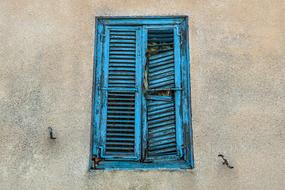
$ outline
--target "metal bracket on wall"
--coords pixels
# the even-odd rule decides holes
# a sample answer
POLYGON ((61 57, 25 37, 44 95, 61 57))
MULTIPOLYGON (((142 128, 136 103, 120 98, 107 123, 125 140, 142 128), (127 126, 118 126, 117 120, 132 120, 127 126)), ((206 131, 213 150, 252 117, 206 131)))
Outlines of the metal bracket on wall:
POLYGON ((97 165, 98 167, 99 162, 103 160, 101 157, 102 157, 101 154, 102 156, 102 151, 103 147, 102 146, 98 146, 100 147, 97 147, 97 156, 93 156, 92 158, 93 162, 93 167, 91 168, 96 169, 97 165))
POLYGON ((91 168, 95 169, 96 169, 96 168, 98 165, 101 160, 102 162, 102 159, 97 157, 92 157, 93 163, 93 167, 91 168))

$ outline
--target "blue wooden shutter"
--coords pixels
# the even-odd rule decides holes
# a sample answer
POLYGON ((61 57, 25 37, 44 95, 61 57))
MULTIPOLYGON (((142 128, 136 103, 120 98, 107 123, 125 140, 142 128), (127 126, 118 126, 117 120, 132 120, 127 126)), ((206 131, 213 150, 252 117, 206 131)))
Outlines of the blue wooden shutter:
POLYGON ((147 135, 146 158, 151 160, 164 159, 178 159, 183 156, 182 149, 181 102, 181 98, 180 61, 180 44, 178 28, 148 30, 147 51, 147 82, 145 82, 145 87, 147 90, 145 95, 147 112, 147 135))
POLYGON ((141 110, 141 65, 140 56, 141 48, 140 41, 141 31, 139 27, 125 26, 126 27, 111 26, 107 26, 105 30, 104 61, 104 83, 102 87, 103 93, 102 126, 101 132, 102 140, 102 150, 101 157, 107 160, 126 160, 131 159, 136 160, 140 159, 140 138, 141 118, 140 114, 141 110))

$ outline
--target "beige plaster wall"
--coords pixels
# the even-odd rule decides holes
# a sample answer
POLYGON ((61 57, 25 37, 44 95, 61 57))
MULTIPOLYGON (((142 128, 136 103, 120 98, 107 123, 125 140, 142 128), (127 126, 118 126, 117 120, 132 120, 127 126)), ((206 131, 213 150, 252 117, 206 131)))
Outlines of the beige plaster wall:
POLYGON ((145 0, 141 1, 117 0, 0 0, 0 190, 64 190, 94 189, 115 190, 125 189, 138 190, 150 189, 183 190, 189 189, 198 190, 238 190, 283 190, 285 186, 285 77, 285 0, 145 0), (88 167, 90 144, 91 96, 93 62, 94 16, 115 16, 152 15, 188 15, 190 19, 191 70, 194 141, 196 168, 192 170, 180 171, 149 171, 145 172, 123 171, 110 172, 106 171, 88 172, 88 167), (218 153, 224 153, 235 168, 230 170, 223 166, 217 157, 218 153), (47 126, 53 126, 57 134, 56 141, 48 140, 47 126))

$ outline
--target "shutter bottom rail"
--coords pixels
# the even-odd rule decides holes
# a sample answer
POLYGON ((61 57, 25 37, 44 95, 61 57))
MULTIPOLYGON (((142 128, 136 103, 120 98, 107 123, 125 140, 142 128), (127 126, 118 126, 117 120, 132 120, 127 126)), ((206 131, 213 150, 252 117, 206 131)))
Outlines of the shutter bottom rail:
POLYGON ((161 162, 156 162, 154 161, 150 163, 137 162, 125 161, 111 161, 101 160, 99 164, 93 169, 100 170, 153 170, 172 170, 189 169, 193 169, 190 163, 184 160, 170 161, 161 162))

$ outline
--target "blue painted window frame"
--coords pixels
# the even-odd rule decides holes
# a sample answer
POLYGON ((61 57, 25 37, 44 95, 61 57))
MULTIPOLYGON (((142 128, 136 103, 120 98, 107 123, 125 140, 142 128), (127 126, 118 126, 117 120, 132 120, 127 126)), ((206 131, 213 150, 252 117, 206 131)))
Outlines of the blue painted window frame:
MULTIPOLYGON (((175 66, 175 79, 176 87, 180 87, 184 90, 176 92, 176 98, 177 102, 181 102, 180 108, 176 115, 180 117, 176 126, 181 126, 176 129, 177 148, 183 156, 183 159, 175 161, 171 161, 148 163, 143 163, 138 161, 137 157, 124 160, 101 161, 96 167, 96 169, 153 169, 183 169, 194 168, 193 141, 191 115, 191 97, 190 74, 189 43, 188 32, 189 32, 187 16, 165 16, 159 17, 96 17, 94 57, 94 67, 92 115, 92 139, 91 144, 92 148, 91 153, 91 158, 100 157, 103 153, 105 149, 101 145, 104 140, 104 137, 106 130, 101 128, 102 118, 106 117, 106 109, 101 105, 106 105, 102 101, 104 94, 100 93, 101 88, 106 86, 106 84, 102 84, 102 80, 104 73, 108 69, 104 63, 103 53, 109 49, 105 45, 107 40, 105 31, 108 31, 108 27, 128 27, 126 26, 138 27, 142 37, 137 45, 142 47, 140 55, 144 52, 143 48, 147 40, 145 35, 147 30, 151 29, 168 28, 173 28, 176 34, 173 42, 180 48, 175 48, 174 52, 175 66)), ((143 131, 136 135, 136 139, 146 139, 140 137, 145 134, 146 125, 146 121, 139 121, 137 122, 142 122, 143 131)), ((144 65, 137 64, 136 71, 138 76, 142 75, 144 65)), ((142 56, 136 60, 142 63, 145 63, 145 56, 142 56)), ((145 106, 145 101, 143 97, 141 102, 137 102, 138 106, 145 106)), ((140 158, 140 150, 136 148, 136 155, 140 158)), ((136 141, 136 146, 141 147, 140 141, 136 141)), ((137 80, 142 80, 141 78, 137 78, 137 80)), ((140 89, 138 94, 141 94, 140 89)))

